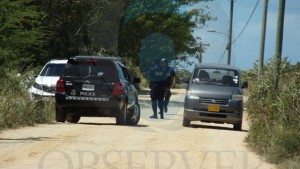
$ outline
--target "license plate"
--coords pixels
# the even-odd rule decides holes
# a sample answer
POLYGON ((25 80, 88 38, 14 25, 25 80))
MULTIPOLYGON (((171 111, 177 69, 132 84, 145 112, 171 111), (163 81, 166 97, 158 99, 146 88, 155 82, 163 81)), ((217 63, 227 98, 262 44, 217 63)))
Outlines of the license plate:
POLYGON ((220 111, 220 107, 217 105, 208 105, 208 111, 213 112, 219 112, 220 111))
POLYGON ((94 85, 88 84, 83 84, 82 86, 82 90, 87 91, 94 91, 94 85))

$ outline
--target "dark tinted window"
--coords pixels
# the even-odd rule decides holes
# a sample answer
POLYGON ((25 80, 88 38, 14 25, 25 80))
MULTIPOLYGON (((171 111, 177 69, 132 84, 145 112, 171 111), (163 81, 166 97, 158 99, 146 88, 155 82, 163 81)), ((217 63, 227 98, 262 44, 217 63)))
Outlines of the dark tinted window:
POLYGON ((60 76, 62 72, 65 65, 66 64, 47 64, 40 74, 40 76, 60 76))
POLYGON ((239 72, 235 70, 225 69, 205 68, 197 68, 194 73, 192 83, 199 83, 215 85, 234 86, 239 86, 239 81, 240 81, 238 73, 239 72))
POLYGON ((129 81, 131 81, 130 78, 130 76, 126 68, 122 67, 122 70, 124 74, 126 79, 129 81))
POLYGON ((104 60, 90 60, 86 61, 74 61, 66 65, 65 69, 63 74, 66 76, 79 77, 83 78, 90 77, 98 77, 105 81, 106 82, 115 82, 118 77, 117 73, 116 68, 113 62, 104 60))

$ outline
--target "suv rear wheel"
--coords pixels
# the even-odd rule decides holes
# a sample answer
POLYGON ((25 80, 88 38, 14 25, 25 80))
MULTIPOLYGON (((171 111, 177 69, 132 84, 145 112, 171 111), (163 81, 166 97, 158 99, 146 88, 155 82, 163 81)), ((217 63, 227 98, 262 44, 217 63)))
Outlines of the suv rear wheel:
POLYGON ((66 119, 66 113, 57 109, 56 110, 56 122, 63 122, 64 123, 66 119))
POLYGON ((75 114, 69 114, 67 117, 67 122, 72 123, 78 123, 80 119, 80 116, 75 114))
POLYGON ((127 123, 127 105, 128 104, 124 105, 122 109, 118 112, 117 111, 116 118, 116 124, 119 125, 126 125, 127 123))
POLYGON ((140 117, 140 106, 138 102, 136 101, 135 105, 129 110, 128 109, 127 119, 127 123, 130 125, 137 125, 139 121, 140 117))

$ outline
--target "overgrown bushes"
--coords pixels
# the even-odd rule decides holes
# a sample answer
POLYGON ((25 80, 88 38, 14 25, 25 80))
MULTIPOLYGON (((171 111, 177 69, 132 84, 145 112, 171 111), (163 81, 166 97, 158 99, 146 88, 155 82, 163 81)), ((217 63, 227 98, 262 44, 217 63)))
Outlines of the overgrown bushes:
POLYGON ((25 126, 32 125, 39 123, 45 123, 52 122, 54 118, 54 100, 44 101, 40 100, 38 101, 30 100, 28 92, 28 88, 32 82, 29 79, 29 74, 24 73, 24 75, 19 75, 16 71, 12 71, 8 73, 1 70, 1 82, 3 82, 1 86, 0 93, 0 130, 8 128, 16 128, 21 126, 25 126))
POLYGON ((275 87, 272 62, 265 66, 264 74, 260 77, 250 79, 249 91, 249 98, 247 104, 247 108, 249 115, 250 126, 249 133, 246 140, 261 153, 271 162, 279 164, 283 163, 287 160, 292 160, 294 164, 290 164, 289 168, 295 168, 295 165, 299 167, 300 145, 300 72, 299 65, 290 65, 283 61, 281 68, 279 87, 278 91, 275 90, 275 87))

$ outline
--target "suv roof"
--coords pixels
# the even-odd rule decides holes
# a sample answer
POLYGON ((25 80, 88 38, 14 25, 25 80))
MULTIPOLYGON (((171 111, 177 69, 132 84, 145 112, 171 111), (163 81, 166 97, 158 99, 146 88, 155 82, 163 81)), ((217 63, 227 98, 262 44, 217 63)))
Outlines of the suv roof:
POLYGON ((124 61, 123 62, 121 58, 116 56, 111 56, 102 55, 98 56, 75 56, 68 59, 71 60, 78 61, 82 60, 86 60, 90 59, 95 60, 106 60, 116 62, 118 62, 121 66, 126 67, 126 63, 124 61))
POLYGON ((54 59, 50 60, 47 64, 52 63, 58 63, 56 64, 63 63, 67 63, 68 60, 66 59, 60 59, 62 60, 58 59, 54 59))

